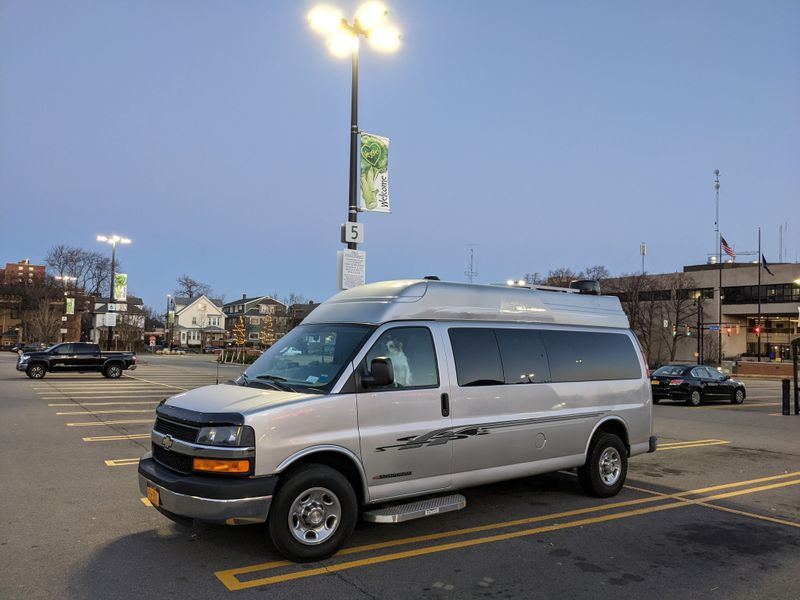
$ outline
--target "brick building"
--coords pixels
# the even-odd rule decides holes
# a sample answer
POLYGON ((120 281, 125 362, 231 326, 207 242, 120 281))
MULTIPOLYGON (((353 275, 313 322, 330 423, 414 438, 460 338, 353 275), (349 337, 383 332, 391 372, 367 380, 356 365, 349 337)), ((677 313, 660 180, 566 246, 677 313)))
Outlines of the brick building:
POLYGON ((24 285, 37 283, 42 284, 45 280, 45 266, 31 264, 30 259, 24 259, 15 263, 7 263, 4 269, 0 269, 0 283, 8 285, 22 284, 24 285))

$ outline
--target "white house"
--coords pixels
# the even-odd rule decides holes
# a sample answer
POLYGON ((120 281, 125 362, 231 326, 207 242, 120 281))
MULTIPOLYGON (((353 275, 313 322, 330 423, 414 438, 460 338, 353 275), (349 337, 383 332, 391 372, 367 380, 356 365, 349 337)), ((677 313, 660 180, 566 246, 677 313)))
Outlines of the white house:
POLYGON ((205 345, 222 345, 226 335, 225 328, 225 315, 222 309, 223 301, 216 299, 211 299, 204 295, 192 298, 174 297, 175 322, 172 328, 172 344, 177 346, 194 347, 201 347, 205 345))

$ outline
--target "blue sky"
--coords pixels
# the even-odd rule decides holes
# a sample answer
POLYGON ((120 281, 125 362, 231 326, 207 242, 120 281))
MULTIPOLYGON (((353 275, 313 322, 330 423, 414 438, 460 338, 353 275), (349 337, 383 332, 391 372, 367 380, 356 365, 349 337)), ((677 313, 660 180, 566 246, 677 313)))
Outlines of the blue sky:
MULTIPOLYGON (((378 55, 365 46, 361 55, 360 128, 391 138, 390 179, 393 214, 365 214, 368 281, 433 274, 463 282, 468 244, 477 244, 477 282, 494 282, 536 271, 604 264, 615 274, 639 270, 639 242, 648 242, 647 271, 666 271, 703 261, 714 248, 713 168, 721 169, 722 232, 738 251, 756 249, 758 224, 762 227, 767 260, 778 261, 778 226, 788 220, 787 258, 795 262, 800 249, 800 3, 795 1, 459 2, 396 0, 388 2, 391 20, 403 31, 403 47, 396 55, 378 55)), ((228 295, 295 292, 318 301, 334 293, 339 224, 346 219, 350 62, 332 57, 304 20, 312 2, 260 0, 85 1, 1 0, 0 5, 0 261, 40 260, 49 246, 60 243, 105 249, 93 240, 98 233, 120 233, 135 241, 120 252, 133 291, 157 308, 184 272, 228 295)), ((341 0, 337 4, 352 15, 359 3, 341 0)))

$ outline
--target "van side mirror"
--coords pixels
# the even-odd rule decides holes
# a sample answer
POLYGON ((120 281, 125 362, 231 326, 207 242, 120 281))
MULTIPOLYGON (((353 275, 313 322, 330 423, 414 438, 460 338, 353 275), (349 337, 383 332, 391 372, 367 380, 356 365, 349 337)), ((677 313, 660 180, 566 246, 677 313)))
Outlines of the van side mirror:
POLYGON ((361 377, 361 383, 366 387, 381 387, 391 385, 394 381, 394 374, 391 359, 384 357, 379 357, 372 360, 370 364, 370 373, 361 377))

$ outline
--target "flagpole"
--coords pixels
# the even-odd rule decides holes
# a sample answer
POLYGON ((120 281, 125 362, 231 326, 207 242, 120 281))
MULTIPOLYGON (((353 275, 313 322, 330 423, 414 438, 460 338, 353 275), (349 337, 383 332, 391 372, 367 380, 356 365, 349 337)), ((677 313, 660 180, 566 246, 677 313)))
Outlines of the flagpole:
MULTIPOLYGON (((757 327, 760 327, 761 317, 761 278, 762 264, 761 241, 761 231, 759 225, 758 230, 758 286, 757 284, 758 292, 758 314, 757 327)), ((757 358, 758 362, 761 362, 761 356, 760 335, 756 335, 757 353, 757 358)))
POLYGON ((716 229, 717 239, 718 261, 719 278, 718 309, 718 339, 719 343, 718 356, 718 366, 722 366, 722 311, 722 256, 721 241, 719 223, 719 191, 720 187, 719 176, 720 172, 717 168, 714 172, 715 176, 716 213, 716 229))

